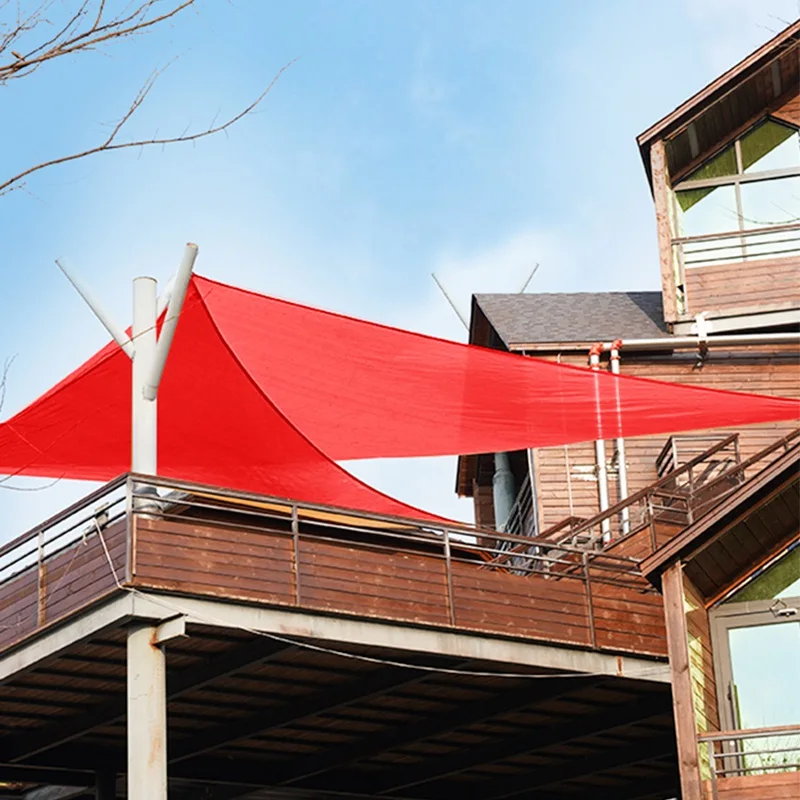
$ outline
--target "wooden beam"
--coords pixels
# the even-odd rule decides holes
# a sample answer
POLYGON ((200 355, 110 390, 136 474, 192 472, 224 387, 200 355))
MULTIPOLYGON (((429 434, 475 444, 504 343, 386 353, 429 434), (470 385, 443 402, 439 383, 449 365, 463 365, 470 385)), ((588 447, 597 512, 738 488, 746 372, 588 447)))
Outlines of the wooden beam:
POLYGON ((339 769, 353 762, 368 759, 383 752, 447 733, 510 711, 519 711, 544 700, 551 701, 577 691, 602 683, 603 679, 589 679, 563 678, 559 679, 541 679, 526 687, 510 689, 504 694, 466 704, 449 713, 423 719, 418 722, 398 727, 394 726, 350 743, 297 759, 284 768, 277 770, 279 777, 274 783, 282 785, 290 784, 335 769, 339 769))
POLYGON ((667 568, 662 577, 662 588, 664 600, 665 618, 672 684, 673 706, 682 796, 682 800, 702 800, 702 790, 700 776, 696 726, 695 722, 685 610, 682 574, 682 565, 679 560, 667 568))
POLYGON ((670 188, 664 140, 658 140, 651 145, 650 153, 653 193, 655 207, 662 290, 663 314, 666 322, 674 322, 678 320, 677 295, 669 204, 670 204, 670 188))
POLYGON ((417 765, 403 766, 377 777, 375 783, 370 786, 374 793, 395 792, 413 786, 443 779, 482 765, 533 752, 537 750, 566 743, 579 738, 598 735, 610 730, 644 721, 658 715, 668 714, 668 700, 662 693, 646 700, 636 700, 617 707, 610 707, 599 713, 576 718, 566 723, 551 725, 540 725, 529 732, 511 737, 504 737, 477 747, 465 747, 450 754, 442 755, 417 765))
MULTIPOLYGON (((127 703, 122 684, 120 688, 120 696, 111 700, 94 710, 82 710, 62 723, 31 734, 9 737, 0 741, 0 747, 7 762, 20 761, 76 739, 97 728, 105 726, 125 717, 127 703)), ((167 697, 171 700, 214 681, 272 659, 293 648, 287 645, 259 637, 248 643, 230 650, 177 673, 167 674, 167 697)))

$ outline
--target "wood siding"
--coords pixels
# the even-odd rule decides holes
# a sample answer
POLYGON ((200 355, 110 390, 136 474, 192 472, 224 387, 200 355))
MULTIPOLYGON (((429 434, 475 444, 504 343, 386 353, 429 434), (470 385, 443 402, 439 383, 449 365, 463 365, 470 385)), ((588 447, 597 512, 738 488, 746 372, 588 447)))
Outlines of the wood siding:
POLYGON ((448 587, 448 567, 442 551, 434 547, 415 551, 380 543, 332 539, 301 532, 295 540, 290 533, 270 530, 245 530, 218 522, 136 519, 135 571, 133 581, 137 587, 303 608, 418 624, 443 626, 536 639, 545 642, 593 647, 612 652, 630 652, 665 657, 666 649, 661 598, 643 584, 628 588, 592 582, 590 599, 585 581, 576 577, 519 576, 503 570, 491 570, 467 549, 456 550, 449 566, 452 583, 448 587))
POLYGON ((687 303, 686 316, 692 318, 701 312, 708 312, 712 316, 717 312, 739 309, 760 310, 785 307, 796 307, 800 305, 800 255, 787 257, 721 264, 686 269, 685 280, 687 303))
POLYGON ((771 114, 776 118, 784 122, 800 127, 800 93, 796 93, 771 114))
MULTIPOLYGON (((800 397, 800 365, 797 349, 788 346, 779 350, 750 348, 733 352, 711 350, 708 359, 698 366, 697 354, 690 352, 654 355, 623 352, 620 363, 622 374, 705 387, 792 397, 800 397)), ((536 454, 536 476, 541 530, 569 516, 590 517, 599 512, 593 443, 588 442, 564 447, 537 449, 536 454)), ((630 495, 658 479, 654 462, 670 434, 626 439, 626 460, 628 467, 628 488, 630 495)), ((722 435, 739 432, 742 459, 750 457, 797 426, 791 422, 752 426, 742 429, 694 431, 693 434, 713 433, 722 435)), ((609 467, 609 493, 612 505, 620 499, 614 464, 614 441, 606 441, 606 460, 609 467)), ((561 363, 586 365, 586 353, 559 356, 561 363)))
MULTIPOLYGON (((37 564, 27 567, 15 577, 0 584, 0 650, 10 646, 43 627, 64 618, 79 609, 107 595, 116 588, 116 578, 109 565, 105 550, 98 534, 91 532, 83 539, 45 558, 40 591, 39 569, 37 564)), ((124 522, 113 525, 102 532, 117 576, 122 582, 125 578, 127 546, 126 527, 124 522)))

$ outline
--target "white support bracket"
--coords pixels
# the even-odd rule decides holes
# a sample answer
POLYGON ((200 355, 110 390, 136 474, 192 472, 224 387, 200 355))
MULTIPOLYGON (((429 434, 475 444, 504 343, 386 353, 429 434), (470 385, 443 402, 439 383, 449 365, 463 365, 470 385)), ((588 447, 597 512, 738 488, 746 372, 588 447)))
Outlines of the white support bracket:
POLYGON ((59 257, 55 263, 101 322, 112 337, 132 360, 136 352, 134 344, 121 327, 117 325, 99 301, 77 277, 69 267, 65 259, 59 257))
POLYGON ((166 314, 152 364, 150 365, 143 389, 145 398, 151 401, 155 400, 176 328, 198 252, 197 244, 187 243, 181 263, 176 274, 174 284, 170 291, 166 314))
POLYGON ((186 615, 178 615, 159 624, 155 630, 152 640, 152 644, 156 646, 162 646, 177 639, 189 637, 186 631, 186 615))

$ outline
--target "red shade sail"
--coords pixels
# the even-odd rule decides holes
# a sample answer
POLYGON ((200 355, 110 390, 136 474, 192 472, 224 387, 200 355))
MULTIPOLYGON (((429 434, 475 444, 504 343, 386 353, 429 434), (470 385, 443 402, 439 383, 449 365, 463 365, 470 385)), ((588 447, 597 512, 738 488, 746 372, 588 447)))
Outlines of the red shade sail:
MULTIPOLYGON (((684 386, 588 370, 441 340, 274 299, 195 276, 191 282, 159 394, 158 469, 160 475, 386 514, 420 516, 420 512, 371 489, 335 464, 332 459, 461 454, 550 446, 583 441, 794 419, 800 416, 799 401, 684 386)), ((127 356, 113 343, 0 427, 0 474, 107 480, 130 469, 131 364, 127 356)))

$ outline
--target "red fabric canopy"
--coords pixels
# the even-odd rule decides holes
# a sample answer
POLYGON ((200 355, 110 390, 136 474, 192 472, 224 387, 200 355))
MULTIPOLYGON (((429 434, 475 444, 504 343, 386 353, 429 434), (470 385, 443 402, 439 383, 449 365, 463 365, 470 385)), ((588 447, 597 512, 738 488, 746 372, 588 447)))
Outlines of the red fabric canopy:
MULTIPOLYGON (((165 476, 392 515, 425 515, 366 486, 334 463, 332 459, 459 454, 503 451, 592 440, 793 419, 800 416, 799 401, 684 386, 588 370, 441 340, 273 299, 197 276, 191 282, 159 394, 159 473, 165 476)), ((131 361, 115 344, 110 344, 43 396, 0 426, 0 474, 107 480, 130 469, 131 361)))

